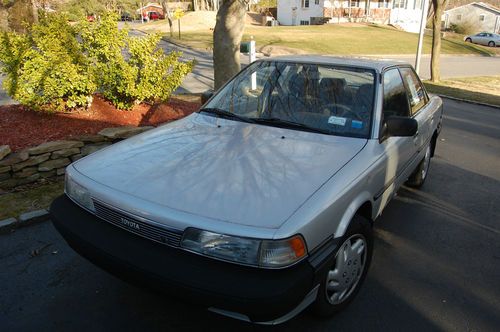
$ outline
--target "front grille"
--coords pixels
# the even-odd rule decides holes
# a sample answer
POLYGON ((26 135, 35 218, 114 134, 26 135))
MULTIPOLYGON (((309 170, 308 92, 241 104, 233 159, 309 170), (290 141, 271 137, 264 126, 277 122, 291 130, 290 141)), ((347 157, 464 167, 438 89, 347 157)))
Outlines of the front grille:
POLYGON ((95 215, 107 222, 130 232, 156 242, 175 247, 179 247, 182 235, 182 233, 170 230, 144 222, 123 213, 107 206, 94 199, 95 215))

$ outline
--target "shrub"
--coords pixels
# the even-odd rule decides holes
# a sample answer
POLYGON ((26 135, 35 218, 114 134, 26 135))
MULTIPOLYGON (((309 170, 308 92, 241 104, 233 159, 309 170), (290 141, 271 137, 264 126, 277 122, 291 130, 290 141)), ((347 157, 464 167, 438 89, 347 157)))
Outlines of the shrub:
POLYGON ((181 83, 184 76, 192 70, 192 62, 179 62, 180 53, 174 52, 167 55, 159 46, 160 35, 149 35, 145 37, 131 37, 126 29, 118 30, 117 17, 114 13, 105 13, 98 22, 84 22, 80 24, 81 37, 84 51, 92 65, 94 78, 98 85, 98 90, 119 109, 130 109, 134 104, 146 101, 150 102, 157 101, 167 101, 172 93, 181 83))
POLYGON ((91 105, 93 93, 100 92, 119 109, 127 109, 140 102, 167 101, 172 93, 181 83, 184 76, 192 70, 193 62, 179 62, 180 53, 174 52, 167 54, 158 46, 161 37, 154 35, 140 38, 129 36, 126 29, 118 30, 117 14, 106 13, 96 22, 81 21, 76 26, 70 26, 65 15, 48 15, 41 18, 38 24, 33 25, 29 34, 4 33, 0 36, 0 70, 8 75, 3 84, 8 94, 19 102, 36 110, 58 111, 91 105))
POLYGON ((95 90, 95 85, 89 75, 89 67, 76 38, 76 31, 67 22, 66 18, 62 15, 48 15, 40 17, 39 23, 33 26, 30 34, 26 35, 14 33, 3 33, 0 39, 0 60, 1 70, 8 75, 4 83, 7 93, 21 103, 36 110, 59 111, 80 106, 88 106, 92 100, 92 94, 95 90))
POLYGON ((478 29, 476 24, 473 24, 475 23, 469 21, 465 21, 465 22, 457 24, 451 23, 448 29, 456 33, 461 34, 468 35, 476 33, 478 29))

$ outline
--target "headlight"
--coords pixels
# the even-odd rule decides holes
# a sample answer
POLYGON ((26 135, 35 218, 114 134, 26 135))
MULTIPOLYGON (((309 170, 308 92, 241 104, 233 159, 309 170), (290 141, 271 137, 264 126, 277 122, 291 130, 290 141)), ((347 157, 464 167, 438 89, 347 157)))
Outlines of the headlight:
POLYGON ((287 266, 296 262, 305 256, 307 252, 303 238, 299 235, 283 240, 264 240, 249 238, 238 237, 201 230, 193 228, 188 228, 184 233, 181 245, 183 248, 194 252, 224 260, 250 265, 269 268, 278 268, 287 266))
POLYGON ((91 211, 95 211, 93 203, 89 193, 84 187, 72 180, 70 176, 66 172, 65 181, 65 192, 70 198, 83 207, 91 211))

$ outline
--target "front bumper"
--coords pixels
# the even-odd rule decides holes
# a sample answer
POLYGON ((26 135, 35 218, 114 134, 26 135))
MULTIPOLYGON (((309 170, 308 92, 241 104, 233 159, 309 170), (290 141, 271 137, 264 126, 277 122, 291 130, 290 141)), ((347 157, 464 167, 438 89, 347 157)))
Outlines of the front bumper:
POLYGON ((317 288, 315 277, 317 273, 309 261, 303 261, 289 268, 276 270, 254 268, 219 261, 150 241, 108 223, 83 209, 70 200, 65 194, 53 201, 50 210, 53 224, 73 249, 98 266, 120 278, 136 284, 150 287, 203 306, 213 311, 240 319, 263 323, 280 323, 298 313, 315 299, 317 288))

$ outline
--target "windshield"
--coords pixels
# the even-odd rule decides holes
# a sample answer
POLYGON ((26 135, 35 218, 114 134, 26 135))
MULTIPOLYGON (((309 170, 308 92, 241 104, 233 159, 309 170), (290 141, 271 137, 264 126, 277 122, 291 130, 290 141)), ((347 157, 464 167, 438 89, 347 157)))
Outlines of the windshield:
POLYGON ((245 69, 218 93, 213 98, 201 111, 225 116, 236 121, 245 121, 267 125, 284 127, 300 130, 315 131, 326 134, 368 138, 373 108, 375 74, 373 70, 359 68, 330 65, 306 64, 283 62, 260 61, 254 63, 245 69))

